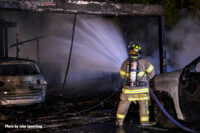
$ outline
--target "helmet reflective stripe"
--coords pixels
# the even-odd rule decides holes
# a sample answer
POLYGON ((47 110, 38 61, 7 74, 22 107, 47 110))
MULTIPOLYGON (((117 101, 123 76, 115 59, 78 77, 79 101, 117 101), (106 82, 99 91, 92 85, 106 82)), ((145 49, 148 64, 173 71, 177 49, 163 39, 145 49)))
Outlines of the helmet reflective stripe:
POLYGON ((136 48, 132 49, 136 52, 138 52, 140 50, 136 48))
POLYGON ((141 47, 137 45, 133 44, 132 47, 135 52, 139 52, 137 51, 141 50, 141 47))

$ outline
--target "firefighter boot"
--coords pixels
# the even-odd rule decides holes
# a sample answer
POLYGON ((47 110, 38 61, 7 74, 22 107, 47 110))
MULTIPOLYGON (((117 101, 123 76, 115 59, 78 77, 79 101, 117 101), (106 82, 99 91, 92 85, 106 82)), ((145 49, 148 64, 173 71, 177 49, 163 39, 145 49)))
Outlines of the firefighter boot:
POLYGON ((121 128, 123 127, 123 121, 125 120, 121 119, 117 119, 115 122, 116 127, 121 128))

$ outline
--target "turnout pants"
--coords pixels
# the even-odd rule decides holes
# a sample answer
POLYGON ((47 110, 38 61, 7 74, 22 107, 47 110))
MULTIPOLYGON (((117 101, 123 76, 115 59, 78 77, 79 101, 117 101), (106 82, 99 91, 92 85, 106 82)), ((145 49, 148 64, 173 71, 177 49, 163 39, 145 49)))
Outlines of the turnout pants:
POLYGON ((149 90, 148 88, 140 89, 134 89, 130 90, 126 89, 123 88, 122 92, 120 96, 120 102, 118 106, 117 114, 117 118, 116 122, 117 124, 122 126, 124 122, 125 117, 128 111, 129 107, 131 103, 137 101, 139 104, 139 109, 140 121, 140 125, 145 126, 146 126, 150 125, 149 118, 149 111, 148 107, 149 95, 149 90), (135 91, 137 90, 142 90, 140 91, 135 91), (140 93, 141 92, 143 93, 140 93))

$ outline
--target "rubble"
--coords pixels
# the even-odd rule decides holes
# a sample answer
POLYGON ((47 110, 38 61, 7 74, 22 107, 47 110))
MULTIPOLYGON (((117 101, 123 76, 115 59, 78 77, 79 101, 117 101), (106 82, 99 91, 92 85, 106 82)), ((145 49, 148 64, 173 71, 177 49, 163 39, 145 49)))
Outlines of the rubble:
MULTIPOLYGON (((95 109, 80 113, 79 112, 83 110, 93 106, 99 103, 101 99, 96 98, 96 99, 78 102, 71 101, 61 97, 56 97, 52 98, 48 98, 45 103, 35 104, 36 105, 22 106, 1 106, 0 108, 1 112, 0 117, 0 131, 4 132, 5 131, 10 130, 8 131, 13 132, 35 130, 39 131, 40 130, 56 130, 54 131, 60 130, 67 129, 78 126, 86 125, 94 123, 109 121, 113 120, 115 116, 116 107, 111 106, 113 105, 104 106, 104 108, 100 107, 98 107, 95 109), (19 124, 16 126, 20 126, 23 125, 27 128, 13 128, 9 129, 5 128, 6 123, 8 125, 14 125, 19 124), (34 125, 42 126, 42 129, 38 128, 30 128, 30 126, 36 126, 34 125)), ((112 103, 115 104, 115 102, 111 100, 112 103)), ((105 103, 108 104, 110 103, 105 103)))
MULTIPOLYGON (((121 132, 115 126, 115 118, 117 107, 119 100, 119 92, 111 98, 104 101, 103 107, 101 104, 104 99, 97 97, 83 100, 82 98, 74 100, 72 99, 66 99, 62 97, 48 97, 45 103, 38 104, 26 106, 0 106, 1 113, 0 114, 0 132, 8 132, 12 133, 25 132, 58 132, 58 133, 62 132, 75 133, 80 131, 83 133, 95 133, 108 132, 106 133, 121 132), (95 106, 95 108, 91 108, 95 106)), ((146 132, 154 132, 156 133, 170 131, 180 131, 180 129, 165 129, 158 127, 154 127, 150 129, 142 128, 138 127, 139 123, 138 106, 137 104, 132 104, 126 118, 124 132, 127 133, 131 133, 132 131, 137 132, 143 132, 143 130, 146 132)))

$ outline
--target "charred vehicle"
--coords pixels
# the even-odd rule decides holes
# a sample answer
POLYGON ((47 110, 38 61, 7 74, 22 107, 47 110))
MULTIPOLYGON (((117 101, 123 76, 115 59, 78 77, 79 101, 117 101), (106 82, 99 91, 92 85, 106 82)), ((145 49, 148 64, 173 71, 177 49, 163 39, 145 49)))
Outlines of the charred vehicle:
MULTIPOLYGON (((161 74, 155 75, 155 77, 150 81, 151 87, 157 95, 164 107, 173 117, 179 120, 189 123, 194 123, 199 121, 200 119, 200 66, 200 56, 193 61, 189 64, 184 67, 183 69, 172 72, 169 72, 161 74)), ((172 126, 171 122, 158 110, 155 110, 155 118, 156 120, 161 126, 168 127, 172 126)))
POLYGON ((38 66, 35 61, 31 60, 24 59, 8 58, 2 58, 1 56, 0 61, 0 105, 27 105, 35 103, 37 103, 45 101, 45 99, 47 84, 45 77, 38 66))

